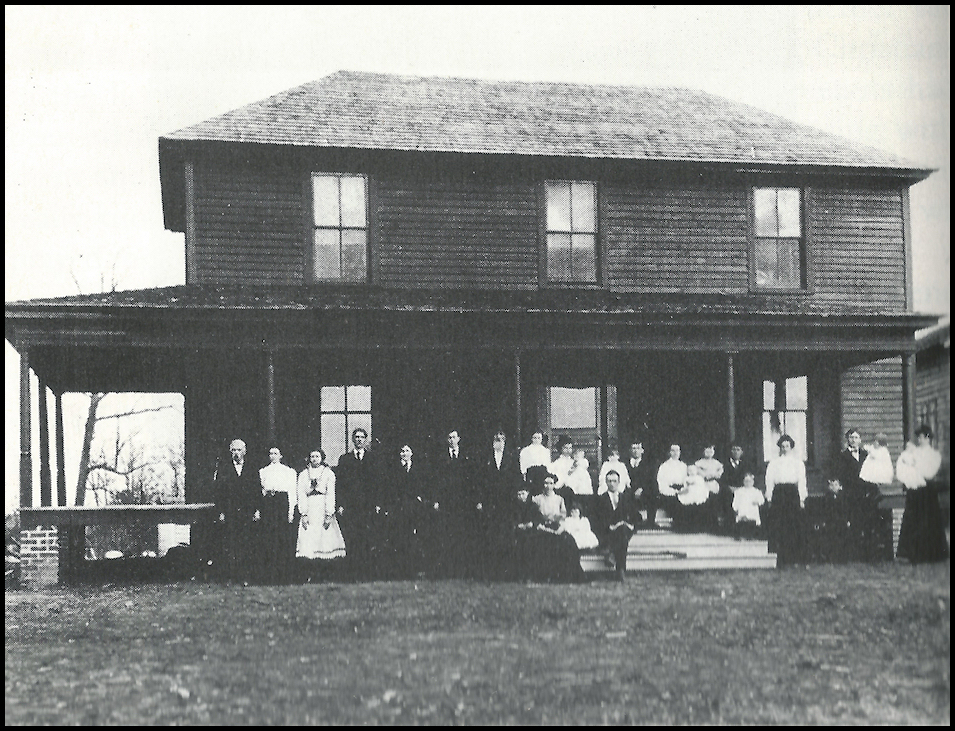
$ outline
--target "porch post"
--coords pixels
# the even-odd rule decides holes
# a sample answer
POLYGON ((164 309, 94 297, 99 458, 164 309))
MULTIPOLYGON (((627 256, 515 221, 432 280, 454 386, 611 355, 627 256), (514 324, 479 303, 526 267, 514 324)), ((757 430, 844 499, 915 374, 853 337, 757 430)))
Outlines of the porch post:
POLYGON ((521 383, 521 353, 520 349, 516 349, 514 354, 515 368, 515 391, 516 419, 515 423, 516 433, 514 437, 515 444, 520 444, 522 439, 522 406, 521 383))
POLYGON ((903 436, 906 441, 914 441, 917 415, 916 392, 916 354, 902 353, 902 374, 903 436))
POLYGON ((29 348, 23 347, 20 351, 20 492, 20 508, 33 508, 33 492, 32 477, 33 471, 31 449, 31 410, 29 352, 29 348))
POLYGON ((50 461, 49 426, 49 420, 47 398, 47 388, 45 383, 40 380, 39 385, 38 416, 39 424, 40 476, 40 506, 45 507, 52 506, 52 481, 50 461))
POLYGON ((62 506, 67 506, 66 489, 63 413, 62 398, 62 392, 56 390, 55 395, 55 449, 57 456, 57 505, 62 506))
POLYGON ((269 448, 275 444, 277 436, 276 429, 275 379, 273 351, 269 349, 266 353, 267 357, 267 435, 269 448))
POLYGON ((731 443, 736 441, 735 393, 735 378, 734 355, 731 353, 727 353, 727 391, 728 423, 728 433, 731 443))

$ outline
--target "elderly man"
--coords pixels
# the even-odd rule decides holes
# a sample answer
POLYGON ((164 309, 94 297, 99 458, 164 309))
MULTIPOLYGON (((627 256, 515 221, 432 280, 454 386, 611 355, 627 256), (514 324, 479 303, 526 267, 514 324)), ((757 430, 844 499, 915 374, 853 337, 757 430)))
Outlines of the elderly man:
POLYGON ((246 463, 246 443, 240 439, 235 439, 229 444, 230 458, 226 464, 219 464, 215 476, 215 501, 222 530, 222 537, 220 557, 218 562, 220 575, 223 579, 246 583, 251 580, 255 554, 255 525, 260 519, 262 498, 259 472, 246 463))

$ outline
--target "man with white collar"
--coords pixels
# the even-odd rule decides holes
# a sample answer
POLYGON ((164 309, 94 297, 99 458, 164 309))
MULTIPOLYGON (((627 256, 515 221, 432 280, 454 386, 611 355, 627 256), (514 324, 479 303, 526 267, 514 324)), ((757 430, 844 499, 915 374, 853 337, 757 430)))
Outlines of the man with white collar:
POLYGON ((222 527, 222 538, 219 568, 221 578, 247 583, 251 580, 255 550, 255 525, 259 520, 262 497, 258 471, 247 464, 246 457, 247 448, 244 440, 236 439, 229 444, 230 460, 218 465, 215 476, 215 501, 218 512, 218 520, 222 527))

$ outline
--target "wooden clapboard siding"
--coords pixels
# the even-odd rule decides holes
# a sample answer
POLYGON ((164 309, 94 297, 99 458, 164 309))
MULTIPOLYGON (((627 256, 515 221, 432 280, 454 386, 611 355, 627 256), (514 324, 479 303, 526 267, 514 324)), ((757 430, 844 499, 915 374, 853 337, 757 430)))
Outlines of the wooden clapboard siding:
POLYGON ((849 304, 879 305, 904 310, 906 306, 906 280, 901 191, 884 189, 817 187, 811 193, 808 231, 811 243, 815 298, 849 304))
POLYGON ((609 184, 602 187, 602 237, 607 286, 618 291, 657 291, 661 292, 698 291, 721 291, 746 292, 748 285, 747 197, 745 187, 667 187, 609 184))
POLYGON ((305 201, 300 176, 280 170, 229 168, 214 168, 209 163, 195 166, 195 265, 198 281, 204 283, 297 284, 302 282, 305 274, 305 201))
POLYGON ((890 453, 896 460, 904 445, 902 414, 902 383, 901 358, 892 358, 850 368, 843 373, 841 378, 842 406, 841 435, 849 428, 858 428, 864 442, 870 443, 878 432, 887 434, 890 453))
POLYGON ((538 270, 538 208, 536 187, 529 183, 478 182, 464 180, 410 181, 391 178, 376 181, 377 231, 375 243, 379 265, 379 283, 394 286, 504 288, 525 289, 536 287, 538 270))

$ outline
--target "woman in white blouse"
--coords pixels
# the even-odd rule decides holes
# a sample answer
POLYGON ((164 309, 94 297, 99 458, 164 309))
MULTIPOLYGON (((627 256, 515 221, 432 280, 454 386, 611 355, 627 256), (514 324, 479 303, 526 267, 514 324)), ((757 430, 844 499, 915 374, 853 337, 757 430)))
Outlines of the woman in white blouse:
POLYGON ((777 554, 777 567, 798 563, 804 559, 804 534, 802 522, 802 510, 808 495, 805 465, 794 453, 795 443, 791 436, 783 434, 777 442, 781 454, 768 463, 765 478, 765 496, 770 509, 768 519, 770 550, 777 554))

